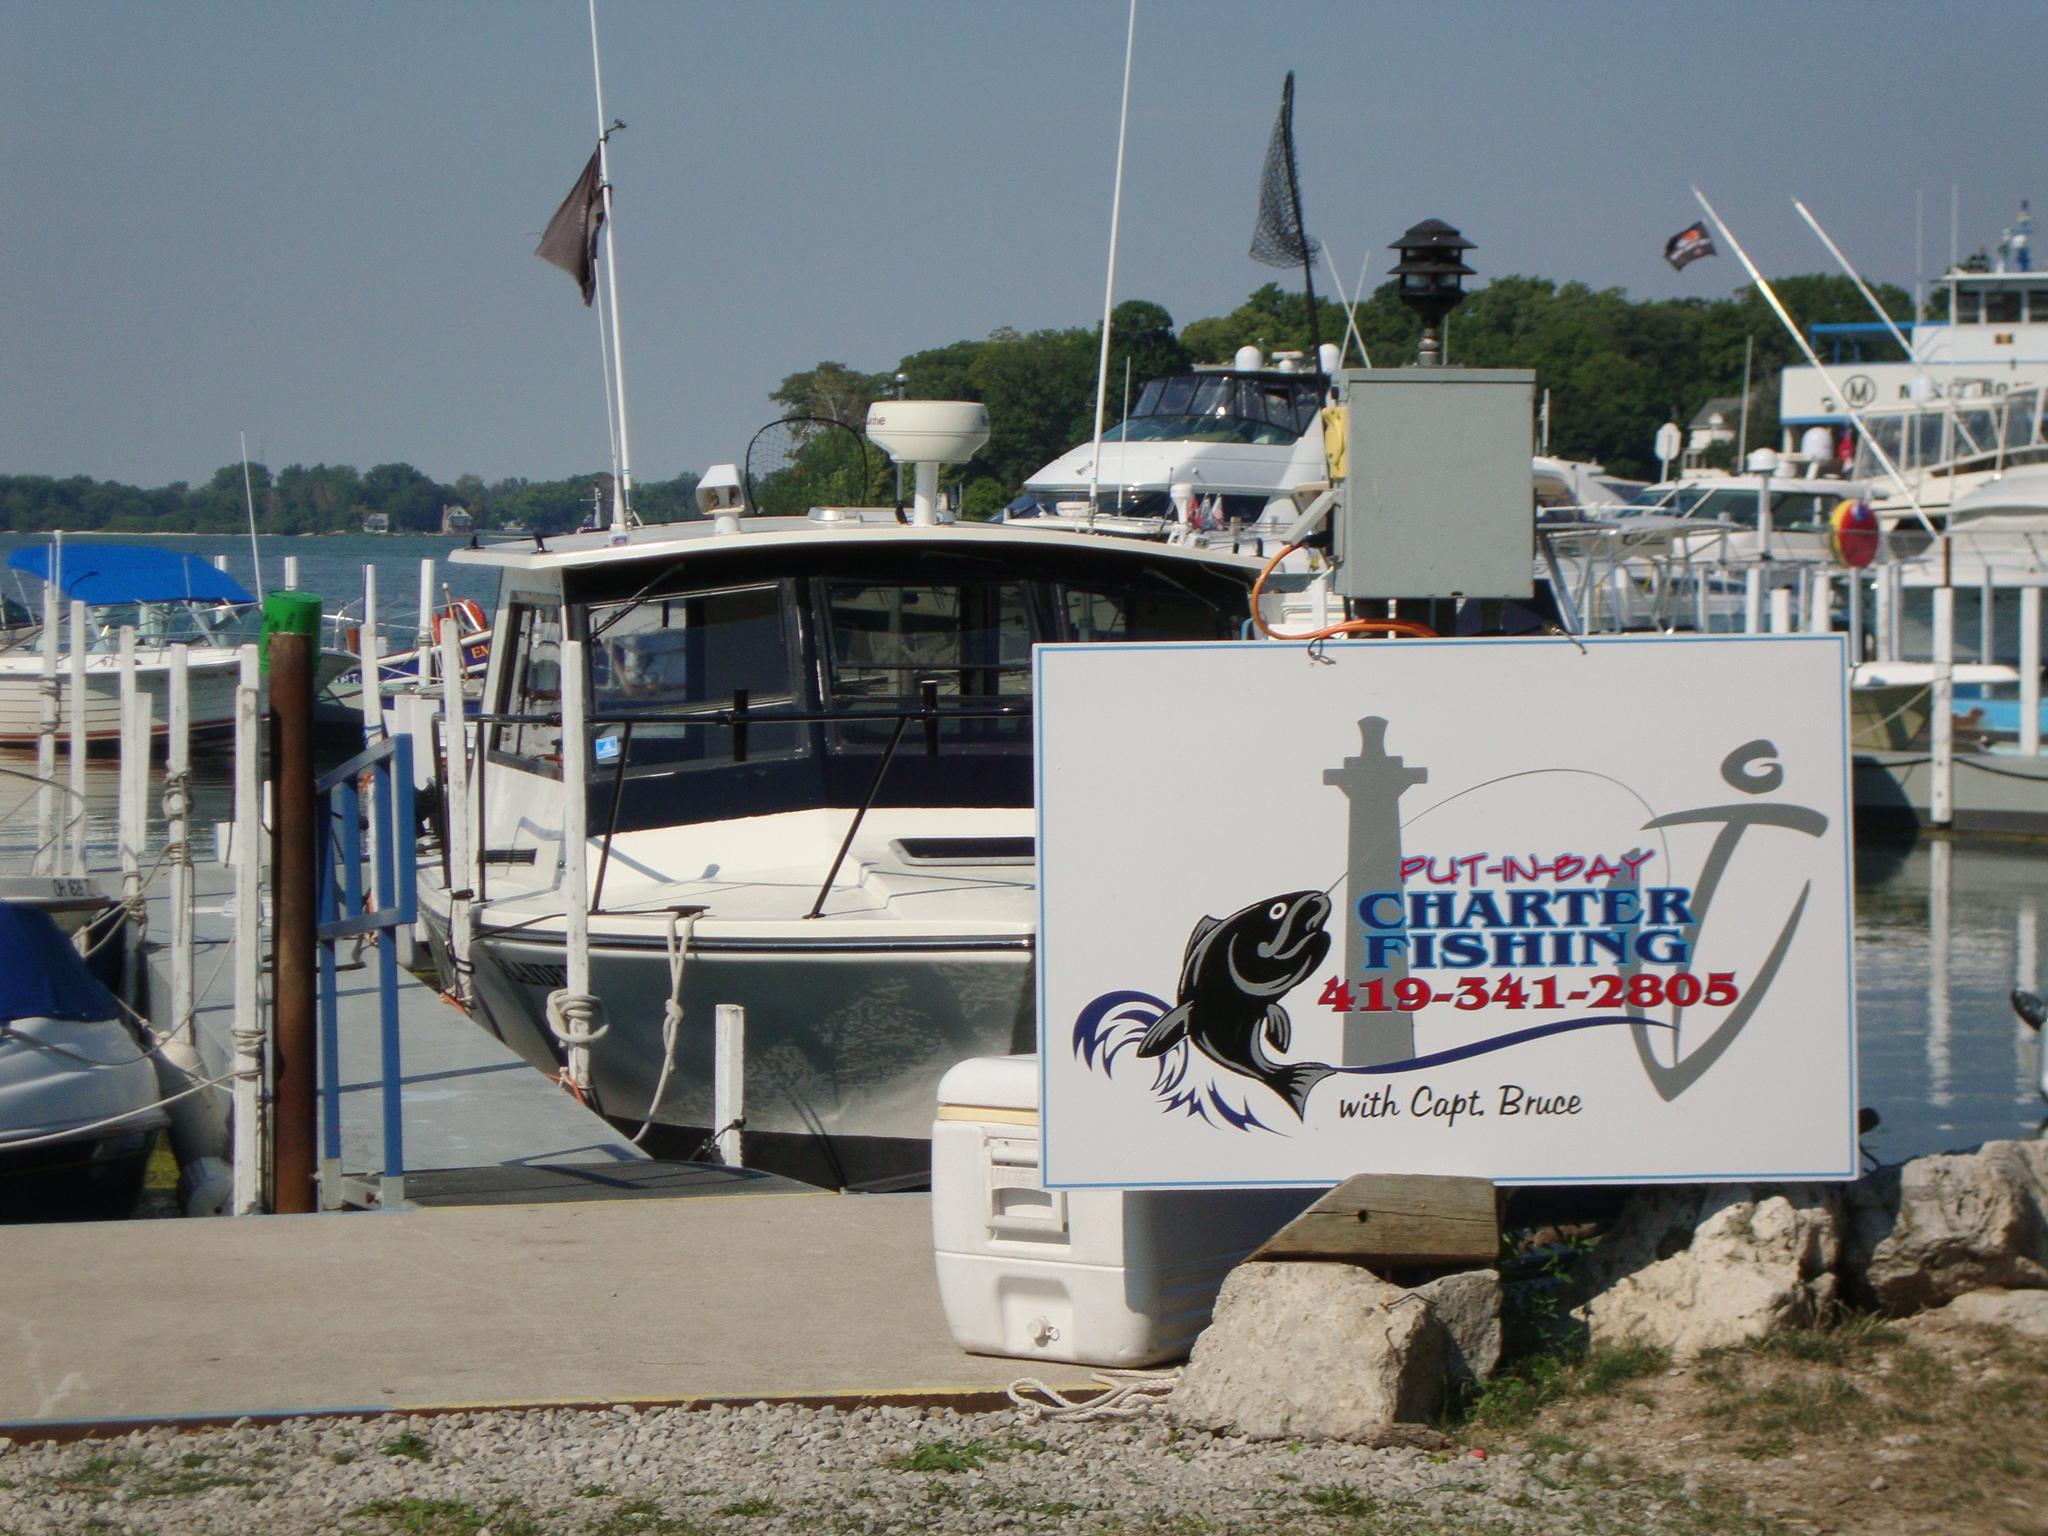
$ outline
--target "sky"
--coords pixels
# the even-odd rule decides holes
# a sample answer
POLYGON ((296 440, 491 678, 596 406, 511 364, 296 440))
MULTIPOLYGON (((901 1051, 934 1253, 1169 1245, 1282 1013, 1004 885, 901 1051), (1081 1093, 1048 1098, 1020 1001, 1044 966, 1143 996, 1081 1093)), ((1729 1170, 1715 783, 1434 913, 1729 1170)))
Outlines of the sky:
MULTIPOLYGON (((0 0, 0 474, 87 475, 145 485, 201 481, 238 458, 237 433, 269 465, 409 462, 435 478, 557 478, 605 466, 607 431, 596 321, 568 277, 531 254, 598 132, 586 0, 270 1, 0 0)), ((1348 0, 1139 0, 1116 295, 1162 303, 1179 323, 1228 312, 1264 281, 1299 282, 1248 258, 1259 171, 1286 71, 1294 72, 1305 220, 1351 286, 1383 281, 1392 239, 1421 218, 1443 217, 1476 243, 1477 280, 1516 273, 1625 289, 1632 297, 1727 296, 1744 280, 1731 252, 1673 273, 1660 258, 1665 239, 1697 217, 1695 181, 1769 276, 1832 267, 1790 204, 1801 197, 1868 277, 1906 284, 1947 264, 1953 186, 1964 253, 1995 241, 2024 198, 2048 199, 2048 152, 2028 126, 2048 64, 2040 6, 1996 0, 1947 13, 1918 4, 1371 3, 1348 0)), ((1094 325, 1103 305, 1127 13, 1124 0, 598 0, 606 115, 627 122, 610 150, 631 466, 642 481, 741 459, 782 378, 825 359, 880 372, 908 353, 996 330, 1094 325)))

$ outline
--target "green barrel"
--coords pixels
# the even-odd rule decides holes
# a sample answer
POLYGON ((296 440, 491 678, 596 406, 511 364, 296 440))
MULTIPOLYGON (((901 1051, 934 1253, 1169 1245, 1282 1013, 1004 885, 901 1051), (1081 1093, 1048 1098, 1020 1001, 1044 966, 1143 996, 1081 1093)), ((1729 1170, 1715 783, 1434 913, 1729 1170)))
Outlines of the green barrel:
POLYGON ((293 634, 309 636, 317 644, 321 633, 322 600, 319 594, 295 591, 274 591, 265 594, 262 606, 262 639, 261 654, 263 666, 267 671, 270 637, 275 634, 293 634))

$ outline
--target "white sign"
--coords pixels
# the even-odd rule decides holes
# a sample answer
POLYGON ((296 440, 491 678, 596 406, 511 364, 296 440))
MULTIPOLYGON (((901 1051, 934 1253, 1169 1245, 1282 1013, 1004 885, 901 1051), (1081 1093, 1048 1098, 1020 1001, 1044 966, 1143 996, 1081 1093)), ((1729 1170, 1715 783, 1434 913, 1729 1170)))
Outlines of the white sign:
POLYGON ((1854 1178, 1857 1168, 1845 651, 1839 636, 1734 637, 1051 646, 1036 651, 1042 1170, 1052 1188, 1331 1183, 1358 1172, 1462 1174, 1504 1183, 1854 1178))
POLYGON ((1682 446, 1682 439, 1679 427, 1675 423, 1667 422, 1657 430, 1654 440, 1654 451, 1659 460, 1666 463, 1678 457, 1682 446))

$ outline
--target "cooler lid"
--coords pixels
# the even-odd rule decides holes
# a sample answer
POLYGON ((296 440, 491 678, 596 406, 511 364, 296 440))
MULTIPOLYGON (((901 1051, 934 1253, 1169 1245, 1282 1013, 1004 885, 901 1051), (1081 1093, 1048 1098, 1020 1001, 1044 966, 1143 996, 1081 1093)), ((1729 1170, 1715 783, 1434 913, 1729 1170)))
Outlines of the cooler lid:
POLYGON ((973 1119, 973 1110, 984 1109, 1036 1115, 1039 1104, 1039 1063, 1036 1054, 976 1057, 957 1064, 942 1077, 937 1096, 942 1116, 949 1119, 973 1119))

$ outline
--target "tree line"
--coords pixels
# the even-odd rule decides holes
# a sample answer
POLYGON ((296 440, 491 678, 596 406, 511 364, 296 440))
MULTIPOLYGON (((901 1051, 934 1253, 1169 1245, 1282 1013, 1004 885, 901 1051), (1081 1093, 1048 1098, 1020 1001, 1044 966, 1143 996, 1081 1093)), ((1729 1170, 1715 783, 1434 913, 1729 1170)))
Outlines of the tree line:
MULTIPOLYGON (((1731 297, 1630 300, 1624 290, 1510 275, 1474 291, 1448 321, 1447 354, 1455 364, 1533 368, 1550 398, 1551 452, 1603 463, 1616 474, 1649 479, 1656 470, 1651 441, 1662 421, 1684 421, 1708 399, 1741 393, 1746 345, 1751 344, 1751 446, 1776 442, 1778 371, 1800 357, 1759 296, 1747 286, 1731 297)), ((1007 502, 1029 474, 1093 433, 1100 326, 1022 332, 1009 328, 903 356, 894 367, 867 373, 830 360, 786 376, 770 396, 776 411, 861 426, 870 403, 901 390, 907 398, 975 400, 989 406, 992 437, 972 462, 949 469, 969 515, 989 516, 1007 502)), ((360 470, 344 465, 249 466, 259 527, 277 533, 355 531, 375 512, 396 532, 436 532, 445 507, 462 506, 481 530, 513 525, 548 534, 574 529, 609 476, 597 472, 548 481, 461 476, 445 485, 402 462, 360 470)), ((86 477, 0 476, 0 532, 91 529, 238 532, 247 520, 242 466, 235 463, 197 487, 181 482, 150 490, 86 477)), ((1231 312, 1178 327, 1160 304, 1133 298, 1113 310, 1106 420, 1114 424, 1145 380, 1197 364, 1226 362, 1240 346, 1307 351, 1310 327, 1304 296, 1267 283, 1231 312)), ((1420 328, 1389 282, 1358 302, 1354 314, 1357 337, 1378 367, 1413 359, 1420 328)), ((1776 290, 1800 325, 1873 319, 1852 282, 1837 275, 1780 278, 1776 290)), ((695 474, 635 484, 635 508, 646 522, 695 516, 695 474)), ((894 473, 871 445, 863 454, 847 435, 839 448, 854 467, 832 477, 832 489, 887 501, 894 473)), ((1319 335, 1347 347, 1346 364, 1361 363, 1340 304, 1318 300, 1319 335)), ((1911 313, 1910 297, 1895 285, 1877 285, 1878 297, 1895 317, 1911 313)), ((1895 360, 1896 348, 1866 342, 1866 361, 1895 360)), ((763 452, 755 471, 795 462, 763 452)))

